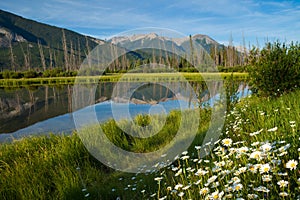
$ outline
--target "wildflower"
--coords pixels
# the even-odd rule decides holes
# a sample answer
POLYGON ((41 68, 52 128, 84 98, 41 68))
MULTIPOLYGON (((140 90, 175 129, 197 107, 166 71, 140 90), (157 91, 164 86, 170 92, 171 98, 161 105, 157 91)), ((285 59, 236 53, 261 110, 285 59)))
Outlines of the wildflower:
POLYGON ((274 132, 278 130, 278 127, 274 127, 274 128, 269 129, 266 131, 270 132, 274 132))
POLYGON ((195 173, 195 175, 200 176, 202 176, 208 173, 210 171, 204 170, 200 168, 201 169, 197 169, 199 170, 195 173))
POLYGON ((187 155, 188 153, 188 151, 184 151, 183 153, 182 151, 182 155, 187 155))
POLYGON ((183 186, 182 184, 178 183, 179 184, 175 185, 174 189, 177 190, 180 188, 184 187, 183 186))
POLYGON ((248 199, 254 199, 258 198, 258 195, 254 194, 249 194, 247 195, 248 199))
POLYGON ((270 175, 263 175, 262 178, 263 182, 270 182, 272 180, 272 176, 270 175))
POLYGON ((205 194, 209 193, 209 188, 205 187, 200 190, 200 195, 207 195, 205 194))
POLYGON ((263 129, 260 130, 249 134, 250 136, 254 136, 257 135, 263 131, 263 129))
POLYGON ((260 169, 260 173, 263 174, 264 173, 268 173, 270 170, 270 166, 268 163, 266 164, 261 165, 260 169))
POLYGON ((263 186, 259 186, 259 187, 253 189, 254 191, 263 192, 267 193, 271 191, 267 188, 263 186))
POLYGON ((222 162, 215 162, 215 165, 219 167, 221 167, 225 165, 225 161, 220 161, 222 162))
POLYGON ((219 192, 218 190, 214 192, 210 195, 209 196, 210 199, 217 199, 215 200, 220 199, 221 199, 224 194, 223 190, 222 192, 219 192))
POLYGON ((187 155, 181 157, 182 160, 185 160, 189 159, 189 156, 187 155))
POLYGON ((260 160, 262 155, 260 151, 255 151, 250 154, 250 158, 258 160, 260 160))
POLYGON ((286 168, 291 169, 289 170, 293 170, 296 169, 298 162, 294 160, 289 160, 286 165, 286 168))
POLYGON ((179 169, 177 173, 176 172, 175 176, 178 176, 182 174, 182 169, 179 169))
POLYGON ((222 144, 227 147, 231 146, 232 144, 232 139, 228 138, 222 140, 222 144))
POLYGON ((280 157, 281 157, 285 155, 287 155, 287 151, 283 151, 283 152, 277 155, 280 157))
POLYGON ((281 192, 280 191, 279 196, 284 197, 288 196, 288 193, 286 192, 281 192))
POLYGON ((179 192, 181 193, 178 193, 179 198, 180 197, 184 196, 184 192, 179 192))
POLYGON ((154 193, 149 196, 151 197, 155 197, 156 195, 156 193, 154 193))
POLYGON ((256 146, 260 144, 260 142, 255 142, 250 145, 252 146, 256 146))
POLYGON ((288 176, 288 173, 286 172, 282 173, 284 172, 278 172, 277 175, 282 176, 288 176))
POLYGON ((213 182, 218 178, 216 177, 218 176, 214 175, 207 180, 208 184, 212 183, 213 182))
POLYGON ((159 182, 164 178, 162 177, 158 177, 154 178, 154 180, 159 182))
POLYGON ((286 144, 285 146, 278 148, 280 149, 278 150, 282 152, 288 150, 289 149, 291 145, 290 144, 286 144))
POLYGON ((224 196, 226 198, 224 199, 229 199, 233 198, 233 194, 228 194, 224 196))
POLYGON ((179 167, 172 167, 172 171, 176 171, 180 169, 179 167))
POLYGON ((233 190, 236 191, 240 191, 243 187, 243 185, 239 183, 238 184, 234 184, 233 186, 233 190))
POLYGON ((265 152, 267 152, 271 150, 272 148, 272 146, 268 143, 267 143, 263 145, 262 144, 261 149, 265 152))
POLYGON ((288 181, 281 180, 276 183, 278 184, 280 188, 283 188, 287 186, 288 185, 288 181))
POLYGON ((234 177, 231 179, 235 184, 240 183, 241 180, 237 177, 234 177))
POLYGON ((184 187, 183 186, 182 190, 186 190, 190 188, 191 186, 192 185, 188 185, 184 187))
POLYGON ((244 153, 248 152, 249 148, 247 147, 242 147, 237 150, 239 153, 244 153))
POLYGON ((197 150, 200 150, 201 148, 201 146, 195 146, 196 151, 197 150))
POLYGON ((213 182, 211 188, 217 188, 220 184, 218 181, 217 182, 213 182))
POLYGON ((251 171, 252 173, 256 173, 257 168, 253 165, 251 165, 248 167, 249 171, 251 171))
POLYGON ((168 191, 171 191, 172 189, 171 185, 170 187, 169 185, 167 188, 168 191))
POLYGON ((240 174, 246 172, 247 168, 246 167, 242 167, 238 169, 238 170, 240 174))
POLYGON ((199 180, 193 183, 196 185, 199 185, 201 181, 202 180, 199 180))

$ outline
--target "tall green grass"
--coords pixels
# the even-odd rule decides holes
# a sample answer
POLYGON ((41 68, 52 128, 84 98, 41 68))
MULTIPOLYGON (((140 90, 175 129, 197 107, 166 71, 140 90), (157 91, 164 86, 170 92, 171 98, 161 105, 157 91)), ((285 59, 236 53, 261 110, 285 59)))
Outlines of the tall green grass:
MULTIPOLYGON (((294 169, 288 168, 289 161, 295 160, 299 163, 300 131, 299 125, 300 119, 300 90, 276 99, 258 98, 253 96, 242 100, 231 110, 227 114, 226 123, 220 140, 216 141, 214 147, 208 156, 199 159, 198 155, 204 134, 209 126, 209 109, 202 113, 202 122, 195 140, 191 147, 185 152, 170 166, 155 172, 143 174, 132 174, 115 171, 103 165, 94 159, 87 151, 76 133, 69 136, 56 135, 27 138, 8 144, 0 144, 0 199, 7 199, 115 199, 119 197, 123 199, 191 199, 221 198, 266 199, 298 199, 300 192, 300 183, 299 164, 294 169), (283 180, 288 184, 284 187, 278 186, 283 180), (259 157, 253 156, 259 152, 259 157), (210 191, 204 193, 205 189, 210 191)), ((115 122, 111 121, 102 126, 109 138, 117 145, 129 150, 139 152, 156 149, 165 144, 163 140, 158 140, 167 136, 168 130, 176 132, 176 127, 169 127, 153 140, 135 140, 123 134, 116 126, 115 122)), ((139 124, 147 123, 147 117, 141 117, 136 119, 139 124)), ((176 124, 177 117, 176 112, 171 120, 176 124)))
MULTIPOLYGON (((115 171, 108 167, 106 167, 89 154, 76 132, 71 135, 61 135, 39 136, 21 139, 9 144, 0 144, 0 199, 81 199, 85 198, 98 199, 116 199, 118 196, 126 199, 137 199, 142 198, 143 193, 136 193, 136 191, 146 190, 152 189, 157 187, 153 180, 154 174, 140 175, 136 175, 115 171), (125 182, 127 188, 130 184, 128 191, 123 190, 125 182), (142 179, 140 186, 136 183, 142 179)), ((114 120, 110 120, 102 125, 102 129, 109 139, 116 145, 130 151, 139 152, 145 152, 155 150, 166 144, 176 132, 180 123, 181 112, 175 111, 169 114, 166 119, 166 126, 156 135, 148 139, 138 139, 125 134, 117 125, 114 120)), ((201 113, 202 120, 201 127, 195 140, 201 140, 207 128, 210 114, 210 110, 202 110, 201 113)), ((147 116, 140 115, 134 119, 135 123, 142 125, 147 125, 147 116)), ((86 129, 86 134, 94 130, 98 132, 99 125, 91 126, 86 129)), ((152 122, 155 127, 161 117, 157 116, 151 119, 156 121, 152 122)), ((124 120, 122 124, 126 124, 124 120)))
MULTIPOLYGON (((163 169, 154 180, 161 186, 158 190, 152 191, 152 195, 164 199, 279 199, 300 199, 300 173, 299 169, 300 157, 300 130, 299 126, 300 118, 300 91, 299 91, 282 96, 277 99, 273 99, 252 97, 244 99, 235 106, 227 115, 226 123, 224 129, 223 134, 219 140, 214 141, 215 145, 210 154, 205 157, 200 157, 193 155, 193 151, 185 152, 180 156, 171 169, 163 169), (294 167, 291 167, 290 163, 294 163, 294 167)), ((194 151, 201 151, 196 145, 194 151)))

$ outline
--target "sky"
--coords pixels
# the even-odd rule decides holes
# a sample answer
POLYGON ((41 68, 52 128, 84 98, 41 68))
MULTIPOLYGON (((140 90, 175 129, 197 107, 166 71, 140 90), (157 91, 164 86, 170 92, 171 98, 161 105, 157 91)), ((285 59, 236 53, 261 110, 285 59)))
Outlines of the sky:
POLYGON ((180 32, 187 36, 197 34, 205 34, 222 44, 228 44, 231 39, 234 45, 241 46, 244 44, 248 46, 257 45, 263 46, 267 41, 272 42, 278 40, 282 42, 300 41, 300 1, 254 0, 148 0, 89 0, 49 0, 45 1, 39 0, 2 0, 0 3, 0 9, 31 19, 44 23, 72 30, 83 34, 88 35, 102 39, 108 39, 117 34, 134 29, 148 27, 156 27, 170 29, 180 32))

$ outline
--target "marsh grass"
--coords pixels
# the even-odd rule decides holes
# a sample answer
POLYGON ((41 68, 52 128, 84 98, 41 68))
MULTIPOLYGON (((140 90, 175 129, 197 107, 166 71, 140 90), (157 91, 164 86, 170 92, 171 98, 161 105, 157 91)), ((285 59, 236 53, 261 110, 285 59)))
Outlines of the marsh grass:
POLYGON ((117 82, 121 80, 124 81, 136 82, 153 81, 151 82, 160 81, 180 81, 184 78, 189 81, 196 81, 211 80, 215 80, 220 78, 227 79, 233 76, 235 80, 243 80, 248 79, 248 73, 187 73, 177 73, 179 74, 174 73, 128 73, 126 74, 110 74, 101 76, 88 76, 66 77, 44 77, 32 78, 10 79, 0 79, 0 87, 21 87, 31 85, 31 86, 46 85, 52 85, 77 84, 94 84, 100 82, 117 82), (183 75, 179 76, 178 74, 183 75))

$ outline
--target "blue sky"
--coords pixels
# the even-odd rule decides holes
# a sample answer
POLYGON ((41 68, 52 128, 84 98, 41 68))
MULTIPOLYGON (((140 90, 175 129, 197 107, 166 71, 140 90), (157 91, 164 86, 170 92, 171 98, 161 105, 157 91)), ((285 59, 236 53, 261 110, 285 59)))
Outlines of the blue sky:
POLYGON ((149 1, 137 0, 130 1, 126 0, 93 0, 89 1, 83 0, 1 0, 0 5, 1 9, 41 22, 73 30, 85 34, 94 36, 102 39, 110 37, 121 32, 137 28, 148 27, 156 27, 173 29, 186 35, 199 33, 208 35, 219 42, 227 44, 231 35, 233 39, 234 44, 238 46, 243 44, 243 34, 247 45, 263 44, 267 41, 279 40, 288 42, 293 41, 300 41, 300 1, 284 1, 268 0, 264 1, 254 0, 192 0, 188 1, 184 0, 153 0, 149 1))

